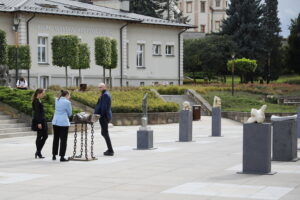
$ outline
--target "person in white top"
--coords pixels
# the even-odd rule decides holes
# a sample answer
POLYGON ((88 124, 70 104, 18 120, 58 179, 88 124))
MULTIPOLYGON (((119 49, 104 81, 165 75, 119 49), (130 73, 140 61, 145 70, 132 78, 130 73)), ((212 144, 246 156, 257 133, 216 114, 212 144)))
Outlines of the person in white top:
POLYGON ((27 81, 22 77, 21 76, 19 80, 18 80, 16 85, 18 89, 20 89, 27 90, 28 86, 27 81))

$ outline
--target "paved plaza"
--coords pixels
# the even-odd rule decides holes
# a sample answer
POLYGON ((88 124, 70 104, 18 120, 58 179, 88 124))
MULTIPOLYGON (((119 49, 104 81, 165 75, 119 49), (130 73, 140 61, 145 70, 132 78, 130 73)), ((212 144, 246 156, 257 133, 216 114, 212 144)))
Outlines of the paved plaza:
MULTIPOLYGON (((211 117, 202 117, 201 121, 193 122, 193 142, 181 143, 177 142, 179 129, 178 124, 161 125, 151 126, 154 131, 154 146, 158 149, 152 150, 133 150, 136 146, 136 136, 137 126, 123 127, 114 127, 110 129, 111 136, 115 151, 115 157, 103 157, 102 153, 105 149, 104 141, 100 134, 99 124, 96 126, 95 151, 99 160, 88 162, 71 162, 63 163, 51 160, 52 136, 49 136, 43 151, 44 160, 34 159, 35 147, 34 143, 35 137, 25 137, 4 139, 0 139, 0 200, 144 200, 236 200, 247 199, 286 200, 300 200, 300 162, 272 162, 272 170, 278 173, 274 175, 254 175, 236 174, 242 167, 242 124, 226 119, 222 119, 222 137, 208 137, 211 133, 211 117)), ((68 143, 68 155, 72 156, 74 135, 70 133, 68 143)))

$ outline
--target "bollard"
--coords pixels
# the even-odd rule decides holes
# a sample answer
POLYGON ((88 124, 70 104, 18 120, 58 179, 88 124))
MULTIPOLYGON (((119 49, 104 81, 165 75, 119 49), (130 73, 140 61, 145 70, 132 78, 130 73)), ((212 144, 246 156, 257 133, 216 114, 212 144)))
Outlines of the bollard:
POLYGON ((137 133, 137 148, 138 150, 142 150, 153 149, 153 130, 138 130, 137 133))
POLYGON ((219 107, 213 107, 212 110, 212 137, 220 137, 221 135, 221 108, 219 107))
POLYGON ((179 142, 188 142, 192 141, 192 124, 193 118, 192 111, 190 110, 181 110, 180 113, 179 134, 179 142))
POLYGON ((261 124, 257 123, 249 123, 243 125, 243 171, 240 173, 249 174, 267 174, 271 175, 276 173, 271 172, 271 124, 265 123, 261 124))
POLYGON ((300 107, 298 107, 297 120, 297 133, 296 133, 298 138, 300 138, 300 107))
POLYGON ((297 161, 297 143, 296 124, 296 120, 292 119, 294 120, 277 121, 273 121, 272 123, 273 127, 273 160, 276 161, 297 161))

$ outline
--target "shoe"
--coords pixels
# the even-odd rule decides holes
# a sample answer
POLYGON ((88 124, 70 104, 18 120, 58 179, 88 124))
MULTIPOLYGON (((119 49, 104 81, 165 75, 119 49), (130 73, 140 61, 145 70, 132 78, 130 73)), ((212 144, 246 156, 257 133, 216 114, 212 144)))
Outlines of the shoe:
POLYGON ((114 156, 114 152, 109 150, 108 150, 102 154, 104 154, 104 156, 114 156))
POLYGON ((70 160, 63 158, 65 157, 61 157, 60 160, 60 162, 68 162, 70 160))
POLYGON ((54 154, 52 158, 53 161, 56 160, 56 156, 54 154))
POLYGON ((44 159, 46 157, 43 157, 41 153, 37 152, 35 154, 35 159, 39 158, 40 159, 44 159))

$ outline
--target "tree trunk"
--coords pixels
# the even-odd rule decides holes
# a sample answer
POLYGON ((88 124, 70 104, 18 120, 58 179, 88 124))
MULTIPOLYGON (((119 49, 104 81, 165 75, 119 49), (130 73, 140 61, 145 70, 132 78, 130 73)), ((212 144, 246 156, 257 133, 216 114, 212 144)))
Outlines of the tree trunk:
POLYGON ((68 78, 67 65, 65 68, 66 82, 66 90, 68 87, 68 78))
POLYGON ((109 69, 110 83, 109 82, 110 86, 110 90, 112 87, 112 80, 111 69, 109 69))
POLYGON ((106 84, 105 72, 105 68, 103 66, 103 83, 106 84))
POLYGON ((79 87, 82 82, 81 68, 79 68, 79 87))

